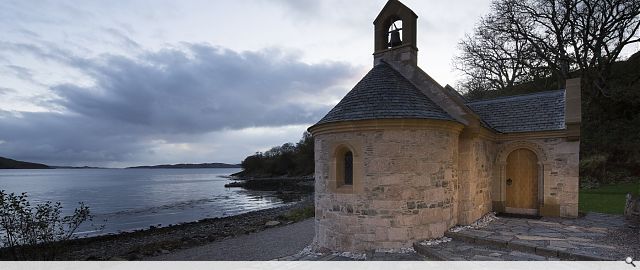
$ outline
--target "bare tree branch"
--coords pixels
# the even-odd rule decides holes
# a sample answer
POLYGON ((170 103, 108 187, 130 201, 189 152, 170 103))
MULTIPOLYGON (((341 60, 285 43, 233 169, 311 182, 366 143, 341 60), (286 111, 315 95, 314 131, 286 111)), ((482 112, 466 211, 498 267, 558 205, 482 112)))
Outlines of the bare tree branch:
POLYGON ((485 87, 489 90, 494 89, 501 89, 539 78, 536 74, 541 75, 552 74, 557 81, 557 86, 562 88, 571 71, 584 78, 590 88, 595 89, 603 95, 607 94, 606 78, 610 75, 611 67, 630 44, 640 42, 640 0, 495 0, 492 5, 490 14, 481 19, 473 34, 464 38, 459 44, 460 54, 454 58, 454 66, 467 76, 461 83, 463 89, 474 90, 469 87, 485 87))

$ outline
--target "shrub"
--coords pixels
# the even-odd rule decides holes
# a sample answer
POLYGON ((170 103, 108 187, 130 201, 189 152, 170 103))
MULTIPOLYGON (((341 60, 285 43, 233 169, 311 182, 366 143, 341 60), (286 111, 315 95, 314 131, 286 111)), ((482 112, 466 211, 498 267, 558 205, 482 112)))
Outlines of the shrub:
POLYGON ((48 201, 32 207, 28 200, 28 195, 24 193, 17 195, 13 193, 7 194, 4 190, 0 190, 0 240, 3 248, 0 253, 3 257, 7 256, 13 260, 55 260, 56 250, 61 242, 74 238, 75 232, 84 221, 92 220, 89 207, 80 202, 79 207, 75 209, 73 215, 61 217, 62 206, 59 202, 53 203, 48 201))
POLYGON ((600 154, 596 154, 586 157, 582 158, 580 161, 580 175, 584 176, 588 176, 594 181, 601 184, 607 183, 607 164, 608 156, 600 154))

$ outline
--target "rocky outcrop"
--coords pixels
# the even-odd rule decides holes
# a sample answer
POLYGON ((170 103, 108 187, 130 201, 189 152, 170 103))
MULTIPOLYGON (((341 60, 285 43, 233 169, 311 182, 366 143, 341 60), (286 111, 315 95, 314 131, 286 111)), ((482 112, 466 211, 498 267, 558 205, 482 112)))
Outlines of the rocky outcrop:
POLYGON ((628 193, 626 197, 626 202, 624 212, 624 216, 628 219, 639 221, 640 221, 640 196, 634 196, 630 193, 628 193))

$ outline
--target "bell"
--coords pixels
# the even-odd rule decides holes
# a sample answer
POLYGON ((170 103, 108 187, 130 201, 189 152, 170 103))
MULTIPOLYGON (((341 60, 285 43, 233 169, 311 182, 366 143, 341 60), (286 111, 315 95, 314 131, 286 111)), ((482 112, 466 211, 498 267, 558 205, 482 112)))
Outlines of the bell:
POLYGON ((389 32, 390 38, 389 47, 395 47, 403 44, 400 36, 400 31, 398 28, 397 30, 393 30, 389 32))

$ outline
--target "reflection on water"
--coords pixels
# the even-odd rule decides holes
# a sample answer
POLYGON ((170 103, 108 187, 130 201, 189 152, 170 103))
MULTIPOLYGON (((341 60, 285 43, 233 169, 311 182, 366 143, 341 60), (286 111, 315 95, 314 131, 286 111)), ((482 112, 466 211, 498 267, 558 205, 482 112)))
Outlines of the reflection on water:
POLYGON ((80 201, 85 202, 95 216, 94 221, 97 225, 104 224, 104 230, 100 232, 94 231, 93 226, 86 224, 81 228, 79 234, 84 236, 147 228, 151 226, 163 226, 209 218, 221 217, 280 206, 287 203, 281 199, 273 192, 257 192, 236 188, 225 188, 224 184, 230 181, 223 177, 236 172, 240 169, 56 169, 52 170, 0 170, 0 189, 15 193, 28 192, 31 202, 58 201, 62 203, 64 215, 70 214, 80 201))

